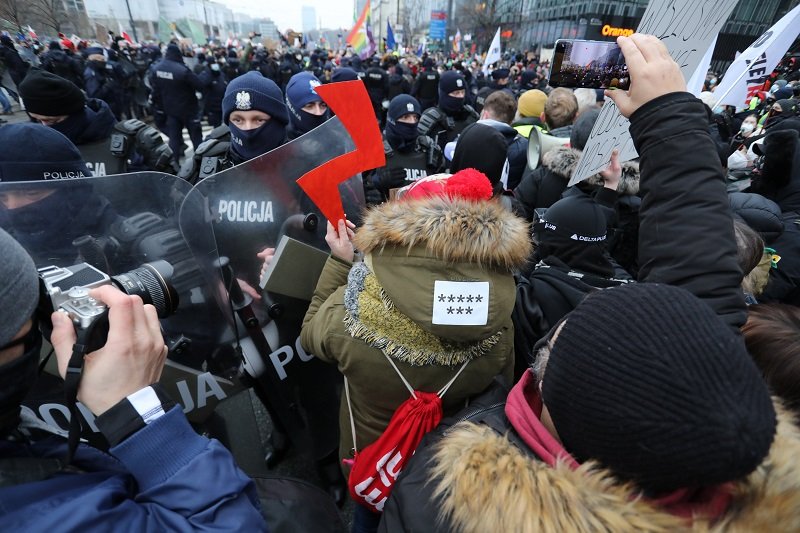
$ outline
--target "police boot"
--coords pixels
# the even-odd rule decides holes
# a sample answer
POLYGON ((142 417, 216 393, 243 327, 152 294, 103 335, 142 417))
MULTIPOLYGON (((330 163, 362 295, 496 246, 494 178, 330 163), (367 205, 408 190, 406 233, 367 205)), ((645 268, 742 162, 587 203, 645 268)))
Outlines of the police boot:
POLYGON ((323 458, 315 460, 315 465, 318 476, 322 482, 322 486, 335 501, 340 508, 344 505, 348 491, 346 482, 340 468, 338 458, 338 449, 334 449, 332 452, 323 458))

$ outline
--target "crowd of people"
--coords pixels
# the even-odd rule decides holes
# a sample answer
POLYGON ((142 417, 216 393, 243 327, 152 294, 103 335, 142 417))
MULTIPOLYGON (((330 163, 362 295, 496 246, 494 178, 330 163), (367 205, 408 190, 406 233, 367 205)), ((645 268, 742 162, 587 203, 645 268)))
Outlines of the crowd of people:
MULTIPOLYGON (((268 530, 256 487, 219 442, 197 434, 158 383, 167 351, 154 307, 107 286, 90 293, 108 306, 108 341, 75 369, 76 336, 72 322, 61 312, 52 314, 52 343, 62 377, 80 372, 78 399, 92 412, 109 448, 102 451, 81 443, 69 464, 63 462, 65 436, 26 416, 20 405, 37 376, 42 340, 37 317, 36 247, 56 247, 59 223, 30 230, 32 218, 64 209, 62 198, 46 187, 16 194, 12 183, 149 170, 172 173, 194 185, 219 172, 251 161, 322 126, 333 114, 315 89, 323 84, 362 80, 383 136, 384 166, 361 173, 367 209, 360 221, 328 220, 325 241, 331 250, 302 323, 301 348, 333 366, 343 376, 335 473, 317 461, 324 485, 341 504, 347 487, 355 505, 353 531, 481 531, 796 530, 800 521, 800 341, 800 64, 788 56, 746 108, 716 105, 713 91, 719 76, 709 73, 699 99, 688 92, 679 67, 656 36, 619 37, 627 70, 601 73, 609 88, 630 82, 629 90, 549 88, 549 65, 532 54, 507 54, 485 77, 478 60, 440 55, 359 58, 350 51, 270 51, 261 46, 132 46, 121 38, 107 46, 56 39, 36 61, 23 61, 13 40, 3 35, 0 58, 15 86, 4 89, 25 108, 31 123, 0 125, 0 308, 0 524, 11 531, 119 526, 148 530, 268 530), (607 168, 577 185, 567 186, 607 97, 629 121, 638 160, 622 163, 615 151, 607 168), (422 441, 388 449, 364 482, 349 474, 364 471, 364 457, 417 415, 397 415, 410 400, 437 412, 422 441), (203 139, 203 122, 214 128, 203 139)), ((252 259, 266 269, 276 250, 267 247, 252 259)))

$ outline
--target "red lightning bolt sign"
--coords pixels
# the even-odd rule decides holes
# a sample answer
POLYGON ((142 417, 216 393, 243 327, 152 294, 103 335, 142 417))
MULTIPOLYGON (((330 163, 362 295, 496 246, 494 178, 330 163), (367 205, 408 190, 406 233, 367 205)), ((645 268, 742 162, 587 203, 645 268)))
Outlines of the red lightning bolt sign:
POLYGON ((350 135, 355 145, 355 150, 339 156, 304 174, 297 182, 326 218, 335 225, 338 220, 344 219, 344 211, 337 185, 358 173, 367 170, 385 166, 385 157, 381 134, 368 94, 362 81, 355 80, 318 86, 315 90, 334 112, 350 135))

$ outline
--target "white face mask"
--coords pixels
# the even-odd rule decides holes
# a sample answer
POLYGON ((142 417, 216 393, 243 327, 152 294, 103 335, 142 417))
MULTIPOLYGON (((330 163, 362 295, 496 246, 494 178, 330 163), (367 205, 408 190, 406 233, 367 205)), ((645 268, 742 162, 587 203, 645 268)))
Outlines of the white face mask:
POLYGON ((731 154, 728 158, 728 170, 739 170, 747 168, 748 159, 746 155, 737 150, 731 154))
POLYGON ((741 127, 740 129, 743 133, 747 134, 752 132, 754 130, 755 126, 753 123, 749 122, 744 122, 741 127))

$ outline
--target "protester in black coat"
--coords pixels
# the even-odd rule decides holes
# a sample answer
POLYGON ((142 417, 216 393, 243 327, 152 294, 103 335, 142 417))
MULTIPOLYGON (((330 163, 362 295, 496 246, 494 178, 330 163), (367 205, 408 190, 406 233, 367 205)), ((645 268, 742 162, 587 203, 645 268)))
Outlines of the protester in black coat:
POLYGON ((800 136, 796 130, 791 129, 770 132, 766 135, 763 145, 756 145, 755 151, 763 156, 763 165, 759 173, 755 174, 751 186, 748 191, 758 193, 776 202, 784 213, 792 211, 800 213, 800 136))

